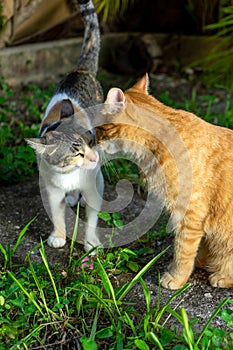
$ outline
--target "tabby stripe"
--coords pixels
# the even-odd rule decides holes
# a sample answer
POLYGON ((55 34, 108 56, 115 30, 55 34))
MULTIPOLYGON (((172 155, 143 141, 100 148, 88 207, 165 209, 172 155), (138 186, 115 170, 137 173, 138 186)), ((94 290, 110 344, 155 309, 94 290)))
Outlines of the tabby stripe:
POLYGON ((90 0, 78 0, 78 4, 83 5, 84 5, 90 2, 90 0))
POLYGON ((52 124, 44 124, 41 129, 39 135, 39 137, 43 136, 46 133, 50 131, 54 131, 55 130, 60 126, 61 122, 61 121, 57 122, 56 122, 52 124))
POLYGON ((80 11, 80 12, 83 18, 84 17, 88 16, 94 14, 95 14, 95 9, 91 8, 92 9, 85 9, 80 11))

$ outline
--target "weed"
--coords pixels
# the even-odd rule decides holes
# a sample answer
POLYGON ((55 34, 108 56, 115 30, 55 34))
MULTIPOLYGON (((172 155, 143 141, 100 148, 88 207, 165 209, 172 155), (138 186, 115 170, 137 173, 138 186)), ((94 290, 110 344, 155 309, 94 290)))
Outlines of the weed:
POLYGON ((107 239, 109 248, 110 247, 114 247, 114 244, 112 240, 115 235, 117 235, 117 230, 115 229, 123 229, 124 223, 123 225, 123 221, 120 219, 120 215, 121 214, 117 213, 110 214, 106 212, 99 212, 98 216, 110 226, 111 226, 112 230, 111 234, 106 234, 105 237, 107 239))
POLYGON ((10 247, 10 244, 7 244, 5 248, 1 243, 0 246, 0 250, 4 257, 4 269, 9 268, 11 271, 12 267, 12 259, 16 252, 18 248, 22 243, 23 242, 23 238, 28 228, 35 219, 34 217, 21 231, 13 248, 10 247))
MULTIPOLYGON (((233 312, 223 306, 233 302, 226 299, 221 302, 199 334, 194 331, 186 310, 182 307, 179 312, 171 306, 172 301, 182 294, 189 288, 189 284, 174 293, 167 301, 165 305, 161 305, 160 288, 158 288, 157 304, 152 307, 150 291, 143 277, 146 273, 167 250, 163 251, 148 262, 144 267, 140 268, 132 278, 122 285, 115 285, 114 271, 121 269, 123 273, 125 266, 121 260, 129 261, 135 253, 125 248, 120 248, 111 252, 100 250, 98 255, 93 261, 93 269, 82 268, 82 261, 86 254, 77 260, 70 259, 69 265, 63 273, 57 268, 50 268, 42 241, 39 249, 42 259, 41 264, 33 264, 28 257, 29 266, 20 266, 14 273, 15 265, 11 264, 11 272, 4 268, 0 276, 0 348, 6 348, 14 350, 21 348, 45 347, 54 348, 61 346, 88 349, 106 349, 110 350, 125 349, 171 349, 175 350, 182 349, 197 350, 200 345, 202 349, 231 349, 233 334, 225 329, 211 328, 210 323, 217 314, 231 327, 233 323, 233 312), (145 311, 141 313, 140 318, 136 317, 135 303, 127 301, 127 297, 131 292, 136 284, 140 284, 143 292, 145 303, 145 311), (165 323, 161 321, 165 313, 171 315, 183 328, 183 334, 165 327, 165 323)), ((29 227, 30 223, 21 231, 16 246, 22 242, 23 235, 29 227)), ((2 249, 3 256, 7 259, 7 265, 9 260, 2 249)), ((13 257, 11 253, 11 262, 13 257)))

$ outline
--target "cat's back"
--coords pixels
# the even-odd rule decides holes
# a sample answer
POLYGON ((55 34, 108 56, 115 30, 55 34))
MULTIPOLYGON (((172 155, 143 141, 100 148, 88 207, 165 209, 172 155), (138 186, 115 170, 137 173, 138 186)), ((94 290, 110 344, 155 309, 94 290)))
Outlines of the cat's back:
POLYGON ((65 94, 72 99, 79 102, 82 108, 87 108, 95 105, 103 101, 103 95, 102 88, 99 82, 95 78, 92 74, 87 71, 76 70, 66 75, 60 82, 56 87, 55 94, 65 94))

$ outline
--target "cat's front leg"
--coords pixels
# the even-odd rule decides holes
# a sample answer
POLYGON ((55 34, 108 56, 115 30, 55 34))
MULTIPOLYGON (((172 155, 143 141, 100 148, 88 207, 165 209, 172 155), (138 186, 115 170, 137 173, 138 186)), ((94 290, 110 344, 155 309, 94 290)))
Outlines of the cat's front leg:
POLYGON ((50 208, 52 220, 54 227, 54 228, 47 241, 48 245, 54 248, 58 248, 63 247, 66 243, 66 238, 65 215, 65 193, 60 189, 55 187, 51 187, 50 184, 47 188, 50 208))
POLYGON ((201 239, 203 236, 203 231, 200 229, 196 229, 190 226, 184 226, 175 234, 174 251, 174 255, 173 262, 169 265, 168 270, 161 278, 161 285, 166 288, 175 290, 183 287, 188 280, 193 270, 195 259, 201 239))
MULTIPOLYGON (((88 251, 94 247, 100 247, 102 246, 97 233, 98 211, 99 212, 100 208, 97 210, 94 209, 88 205, 86 205, 87 226, 86 230, 85 237, 84 247, 86 251, 88 251)), ((90 254, 94 255, 96 252, 94 251, 90 254)))

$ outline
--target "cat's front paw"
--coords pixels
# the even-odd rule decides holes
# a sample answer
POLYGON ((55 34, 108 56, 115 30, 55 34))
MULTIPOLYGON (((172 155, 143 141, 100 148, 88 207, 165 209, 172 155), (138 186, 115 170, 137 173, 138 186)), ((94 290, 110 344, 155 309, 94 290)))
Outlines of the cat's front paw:
POLYGON ((66 243, 66 240, 64 238, 58 237, 52 234, 48 237, 48 241, 47 242, 50 247, 55 248, 59 248, 63 247, 66 243))
POLYGON ((173 277, 169 272, 165 272, 160 281, 162 286, 165 288, 173 290, 181 289, 179 288, 183 287, 187 280, 186 278, 185 281, 182 277, 182 279, 176 278, 178 277, 173 277))
POLYGON ((87 252, 95 247, 97 248, 91 252, 90 255, 96 255, 97 251, 98 248, 102 248, 103 247, 101 243, 97 238, 94 242, 88 243, 90 242, 85 242, 84 244, 84 248, 86 252, 87 252))

